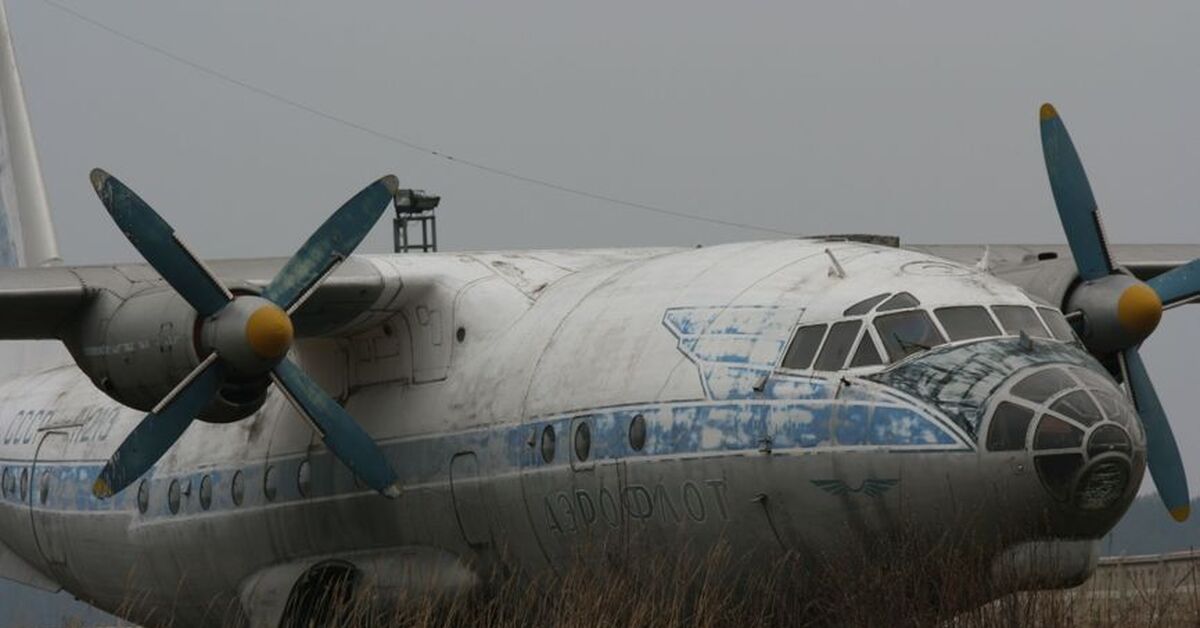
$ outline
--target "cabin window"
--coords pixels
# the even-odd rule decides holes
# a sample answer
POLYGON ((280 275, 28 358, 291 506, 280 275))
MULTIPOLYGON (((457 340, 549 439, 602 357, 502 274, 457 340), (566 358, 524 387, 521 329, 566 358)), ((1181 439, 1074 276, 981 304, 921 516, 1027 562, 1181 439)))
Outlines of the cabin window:
POLYGON ((47 470, 41 474, 39 484, 39 500, 41 505, 45 505, 47 502, 50 490, 51 476, 50 472, 47 470))
POLYGON ((862 323, 858 320, 836 322, 830 329, 828 336, 814 365, 814 370, 825 371, 834 371, 842 369, 849 355, 862 323))
POLYGON ((168 488, 168 506, 171 514, 177 514, 180 508, 181 502, 181 491, 179 483, 177 479, 172 479, 168 488))
POLYGON ((13 496, 15 487, 15 481, 11 469, 8 467, 4 467, 0 481, 0 491, 2 491, 4 498, 10 498, 13 496))
POLYGON ((821 324, 801 327, 797 331, 782 364, 783 368, 800 370, 804 370, 810 367, 824 336, 827 325, 821 324))
POLYGON ((635 451, 641 451, 645 445, 647 430, 646 422, 642 414, 636 414, 630 422, 629 431, 629 443, 631 448, 635 451))
POLYGON ((844 316, 857 316, 864 315, 870 312, 872 308, 888 296, 889 293, 883 293, 866 299, 851 306, 844 311, 844 316))
POLYGON ((916 307, 921 304, 914 296, 906 292, 901 292, 892 297, 878 307, 878 311, 882 312, 916 307))
POLYGON ((983 306, 964 306, 960 307, 946 307, 935 310, 935 314, 951 341, 959 341, 1001 335, 999 330, 988 311, 983 306))
POLYGON ((936 328, 928 314, 922 310, 914 310, 876 317, 874 324, 891 362, 898 361, 909 355, 943 344, 945 340, 936 328))
POLYGON ((20 498, 23 503, 28 496, 29 484, 28 468, 23 468, 21 472, 20 481, 20 498))
POLYGON ((574 436, 574 450, 577 461, 582 462, 587 460, 590 454, 591 439, 590 428, 586 420, 578 422, 574 436))
POLYGON ((231 499, 236 506, 242 505, 244 498, 244 479, 243 474, 240 470, 235 472, 231 482, 231 499))
POLYGON ((1050 338, 1049 333, 1032 308, 1024 306, 1006 305, 997 305, 992 308, 1004 329, 1006 333, 1016 335, 1022 332, 1031 337, 1040 338, 1050 338))
POLYGON ((1074 330, 1062 314, 1056 310, 1049 308, 1038 308, 1044 321, 1049 328, 1054 338, 1064 342, 1071 342, 1075 340, 1074 330))
POLYGON ((850 367, 854 368, 877 365, 883 364, 883 360, 876 346, 869 329, 863 331, 858 347, 850 363, 850 367))
POLYGON ((303 497, 309 497, 311 490, 311 469, 309 461, 306 459, 301 461, 297 471, 297 486, 299 494, 303 497))
POLYGON ((544 462, 550 463, 554 460, 556 447, 556 436, 552 425, 547 425, 542 432, 540 452, 544 462))
POLYGON ((277 495, 276 470, 274 466, 268 465, 264 474, 263 487, 263 492, 264 496, 268 502, 274 501, 277 495))
POLYGON ((209 510, 212 502, 212 480, 211 476, 206 474, 201 479, 199 490, 199 501, 203 510, 209 510))
POLYGON ((149 504, 149 497, 150 489, 148 480, 143 479, 139 485, 137 495, 137 505, 140 513, 144 514, 147 512, 149 504))
POLYGON ((1033 410, 1005 401, 1000 403, 993 415, 987 438, 987 448, 992 451, 1012 451, 1024 449, 1028 427, 1034 415, 1033 410))

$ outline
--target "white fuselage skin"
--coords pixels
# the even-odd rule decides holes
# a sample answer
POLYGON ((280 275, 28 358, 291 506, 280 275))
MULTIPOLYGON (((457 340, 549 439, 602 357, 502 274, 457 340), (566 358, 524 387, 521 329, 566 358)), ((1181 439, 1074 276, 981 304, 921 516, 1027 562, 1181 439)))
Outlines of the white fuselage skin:
MULTIPOLYGON (((213 624, 231 604, 260 624, 277 620, 292 583, 309 567, 329 558, 347 561, 385 588, 470 588, 498 562, 534 573, 564 568, 572 554, 600 535, 647 538, 663 554, 727 541, 748 554, 777 554, 795 548, 836 547, 848 531, 882 535, 901 510, 927 527, 958 525, 955 516, 992 508, 998 516, 971 519, 1027 526, 1009 534, 1015 544, 1075 534, 1003 514, 1004 504, 1059 508, 1031 470, 1027 451, 985 452, 972 431, 930 402, 863 379, 886 366, 819 372, 782 369, 783 352, 798 325, 841 320, 846 307, 878 293, 909 292, 923 307, 1035 303, 1020 289, 974 269, 914 252, 847 242, 785 240, 675 250, 366 256, 394 285, 376 305, 375 324, 343 336, 302 341, 295 351, 304 368, 336 396, 385 450, 405 489, 392 501, 361 487, 275 391, 255 415, 226 425, 196 422, 144 478, 110 500, 100 501, 89 492, 97 470, 144 414, 115 404, 72 364, 13 379, 0 388, 0 540, 16 557, 83 600, 136 617, 147 608, 171 608, 177 625, 213 624), (871 430, 849 436, 854 407, 876 408, 871 430), (636 422, 645 428, 644 444, 629 435, 636 422), (884 408, 903 429, 886 430, 884 408)), ((1086 540, 1100 537, 1122 513, 1133 487, 1118 505, 1090 517, 1070 512, 1058 521, 1084 525, 1086 540)))

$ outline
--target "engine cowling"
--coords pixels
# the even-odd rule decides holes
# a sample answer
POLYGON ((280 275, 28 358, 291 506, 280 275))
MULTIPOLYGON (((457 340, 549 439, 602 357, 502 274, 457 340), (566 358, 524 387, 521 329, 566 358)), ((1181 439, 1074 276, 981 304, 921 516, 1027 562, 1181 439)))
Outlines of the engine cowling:
MULTIPOLYGON (((172 289, 154 289, 121 299, 109 294, 98 297, 88 309, 78 337, 67 341, 77 363, 98 387, 118 403, 149 412, 196 367, 210 350, 202 341, 205 331, 193 308, 172 289)), ((269 379, 264 376, 242 378, 230 377, 212 403, 203 410, 198 418, 213 422, 226 422, 246 417, 255 412, 264 402, 269 379)))

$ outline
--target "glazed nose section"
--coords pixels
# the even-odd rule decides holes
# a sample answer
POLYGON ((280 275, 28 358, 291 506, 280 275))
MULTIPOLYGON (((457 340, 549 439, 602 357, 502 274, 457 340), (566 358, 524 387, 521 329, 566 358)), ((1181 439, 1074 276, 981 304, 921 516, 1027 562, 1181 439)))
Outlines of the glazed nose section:
POLYGON ((986 431, 986 449, 991 452, 1024 451, 1030 455, 1038 477, 1047 492, 1057 501, 1083 511, 1106 511, 1124 503, 1138 487, 1145 467, 1145 439, 1133 407, 1111 378, 1088 368, 1070 365, 1031 368, 1018 373, 1004 384, 992 397, 986 431))

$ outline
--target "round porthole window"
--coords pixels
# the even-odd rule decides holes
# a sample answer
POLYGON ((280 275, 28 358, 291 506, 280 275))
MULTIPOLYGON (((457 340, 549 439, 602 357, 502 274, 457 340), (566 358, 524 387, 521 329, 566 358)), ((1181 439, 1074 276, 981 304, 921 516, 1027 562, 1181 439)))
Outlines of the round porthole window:
POLYGON ((238 506, 242 505, 244 498, 244 481, 243 474, 240 470, 235 472, 231 482, 231 497, 234 504, 238 506))
POLYGON ((27 499, 29 488, 29 474, 27 468, 23 468, 21 472, 20 481, 20 499, 23 503, 27 499))
POLYGON ((267 501, 274 501, 277 495, 276 476, 275 468, 272 466, 268 466, 264 475, 263 493, 267 501))
POLYGON ((40 477, 39 486, 39 500, 42 505, 45 505, 48 499, 50 487, 50 471, 43 471, 40 477))
POLYGON ((181 503, 181 489, 178 480, 173 479, 170 483, 168 490, 168 506, 171 513, 174 514, 178 513, 181 503))
POLYGON ((303 460, 300 464, 297 473, 297 487, 301 496, 306 497, 310 496, 311 486, 311 475, 310 464, 308 460, 303 460))
POLYGON ((137 496, 137 505, 140 513, 144 514, 148 511, 150 487, 147 480, 142 480, 139 485, 137 496))
POLYGON ((574 436, 574 451, 576 456, 576 460, 581 462, 587 460, 590 454, 591 438, 589 425, 586 421, 582 421, 577 424, 574 436))
POLYGON ((641 451, 645 445, 647 428, 643 414, 637 414, 632 418, 629 428, 629 443, 631 448, 635 451, 641 451))
POLYGON ((212 501, 212 477, 206 474, 201 479, 199 490, 199 501, 203 510, 207 510, 211 507, 212 501))
POLYGON ((2 492, 4 498, 8 498, 12 496, 12 487, 14 486, 12 478, 11 468, 5 467, 0 478, 0 492, 2 492))
POLYGON ((556 443, 556 436, 552 425, 547 425, 542 432, 541 445, 541 454, 544 462, 549 463, 553 461, 555 455, 556 443))

